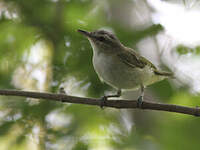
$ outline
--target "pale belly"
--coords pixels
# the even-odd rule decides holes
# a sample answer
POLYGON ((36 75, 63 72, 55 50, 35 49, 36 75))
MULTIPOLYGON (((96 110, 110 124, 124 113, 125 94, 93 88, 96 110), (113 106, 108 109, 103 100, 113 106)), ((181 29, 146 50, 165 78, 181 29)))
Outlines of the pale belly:
POLYGON ((149 66, 146 67, 141 69, 139 68, 133 68, 120 61, 117 56, 110 56, 102 53, 97 55, 94 54, 93 58, 93 62, 94 68, 98 75, 100 79, 113 87, 117 89, 134 90, 138 89, 141 85, 146 86, 160 80, 162 80, 159 76, 155 76, 155 75, 149 66))

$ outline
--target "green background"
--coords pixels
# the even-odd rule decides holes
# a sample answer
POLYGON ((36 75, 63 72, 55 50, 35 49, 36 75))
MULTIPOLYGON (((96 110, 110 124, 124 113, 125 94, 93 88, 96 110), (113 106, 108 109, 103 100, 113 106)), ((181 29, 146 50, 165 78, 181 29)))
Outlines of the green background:
MULTIPOLYGON (((4 0, 0 2, 1 11, 0 20, 0 89, 13 89, 43 91, 57 93, 60 87, 64 86, 67 94, 98 98, 109 92, 115 92, 112 88, 105 84, 100 82, 92 66, 92 50, 88 40, 78 33, 77 29, 83 29, 91 31, 104 27, 112 29, 123 44, 139 51, 136 45, 141 41, 147 37, 154 38, 160 33, 165 31, 164 27, 159 24, 155 24, 150 20, 136 27, 130 25, 128 21, 136 19, 128 14, 131 10, 130 6, 140 6, 139 1, 123 0, 111 0, 107 1, 87 0, 4 0), (126 15, 125 19, 122 14, 126 15)), ((199 148, 200 131, 199 126, 200 120, 196 117, 173 113, 141 110, 121 110, 106 108, 102 110, 98 107, 74 104, 66 104, 43 100, 35 100, 28 98, 0 96, 0 150, 34 149, 49 150, 105 150, 134 150, 138 149, 145 150, 195 150, 199 148)), ((190 106, 195 106, 200 104, 200 97, 189 93, 190 89, 186 83, 178 86, 172 81, 165 80, 148 87, 145 94, 147 100, 190 106)), ((198 44, 193 49, 183 43, 175 47, 174 53, 181 56, 190 53, 198 57, 200 52, 198 44)), ((147 8, 150 14, 154 12, 145 0, 141 3, 146 6, 141 8, 144 12, 147 8)), ((168 69, 164 63, 160 62, 165 70, 168 69)), ((129 95, 128 97, 133 99, 137 98, 129 95)))

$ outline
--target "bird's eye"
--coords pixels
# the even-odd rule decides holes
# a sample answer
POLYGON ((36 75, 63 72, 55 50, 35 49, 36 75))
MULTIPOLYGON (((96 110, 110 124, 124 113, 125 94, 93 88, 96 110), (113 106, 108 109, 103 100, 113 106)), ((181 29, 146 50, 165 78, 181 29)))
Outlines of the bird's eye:
POLYGON ((99 39, 97 40, 101 41, 105 41, 105 37, 101 36, 97 38, 99 39))

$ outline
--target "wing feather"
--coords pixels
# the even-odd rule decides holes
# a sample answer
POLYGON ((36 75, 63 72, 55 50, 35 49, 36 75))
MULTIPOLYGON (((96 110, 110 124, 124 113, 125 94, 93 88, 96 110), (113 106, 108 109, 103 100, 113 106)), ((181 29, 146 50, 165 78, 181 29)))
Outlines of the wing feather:
POLYGON ((148 65, 154 69, 156 69, 156 68, 150 61, 143 57, 141 55, 129 48, 126 48, 126 50, 122 51, 116 55, 121 59, 122 63, 123 62, 129 66, 134 68, 136 67, 143 68, 147 65, 148 65))
POLYGON ((173 73, 170 72, 160 71, 156 68, 154 64, 153 64, 148 60, 144 57, 143 58, 140 54, 133 50, 129 48, 126 48, 126 50, 122 51, 116 55, 121 59, 121 61, 130 67, 134 68, 138 67, 136 68, 141 68, 141 69, 145 67, 147 65, 151 67, 153 72, 157 75, 169 77, 172 77, 173 79, 173 73))

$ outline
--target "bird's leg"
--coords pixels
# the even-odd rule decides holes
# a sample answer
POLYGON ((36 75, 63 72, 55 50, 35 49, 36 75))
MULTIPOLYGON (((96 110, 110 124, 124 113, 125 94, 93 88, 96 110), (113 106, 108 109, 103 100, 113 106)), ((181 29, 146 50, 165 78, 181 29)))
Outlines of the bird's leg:
POLYGON ((102 109, 105 104, 108 98, 113 97, 120 97, 122 92, 121 93, 121 89, 118 89, 117 93, 113 95, 106 95, 101 98, 100 108, 101 107, 102 109))
POLYGON ((59 89, 59 93, 62 94, 66 94, 64 87, 60 87, 59 89))
POLYGON ((109 95, 105 96, 106 98, 115 97, 120 97, 121 95, 121 90, 119 89, 116 94, 112 95, 109 95))
POLYGON ((60 87, 58 93, 61 94, 60 97, 60 101, 62 102, 66 102, 63 100, 63 96, 62 95, 67 95, 67 93, 65 91, 64 87, 60 87))
POLYGON ((137 106, 138 108, 142 108, 142 103, 144 95, 144 86, 142 84, 140 88, 141 88, 141 93, 138 99, 137 100, 137 106))

